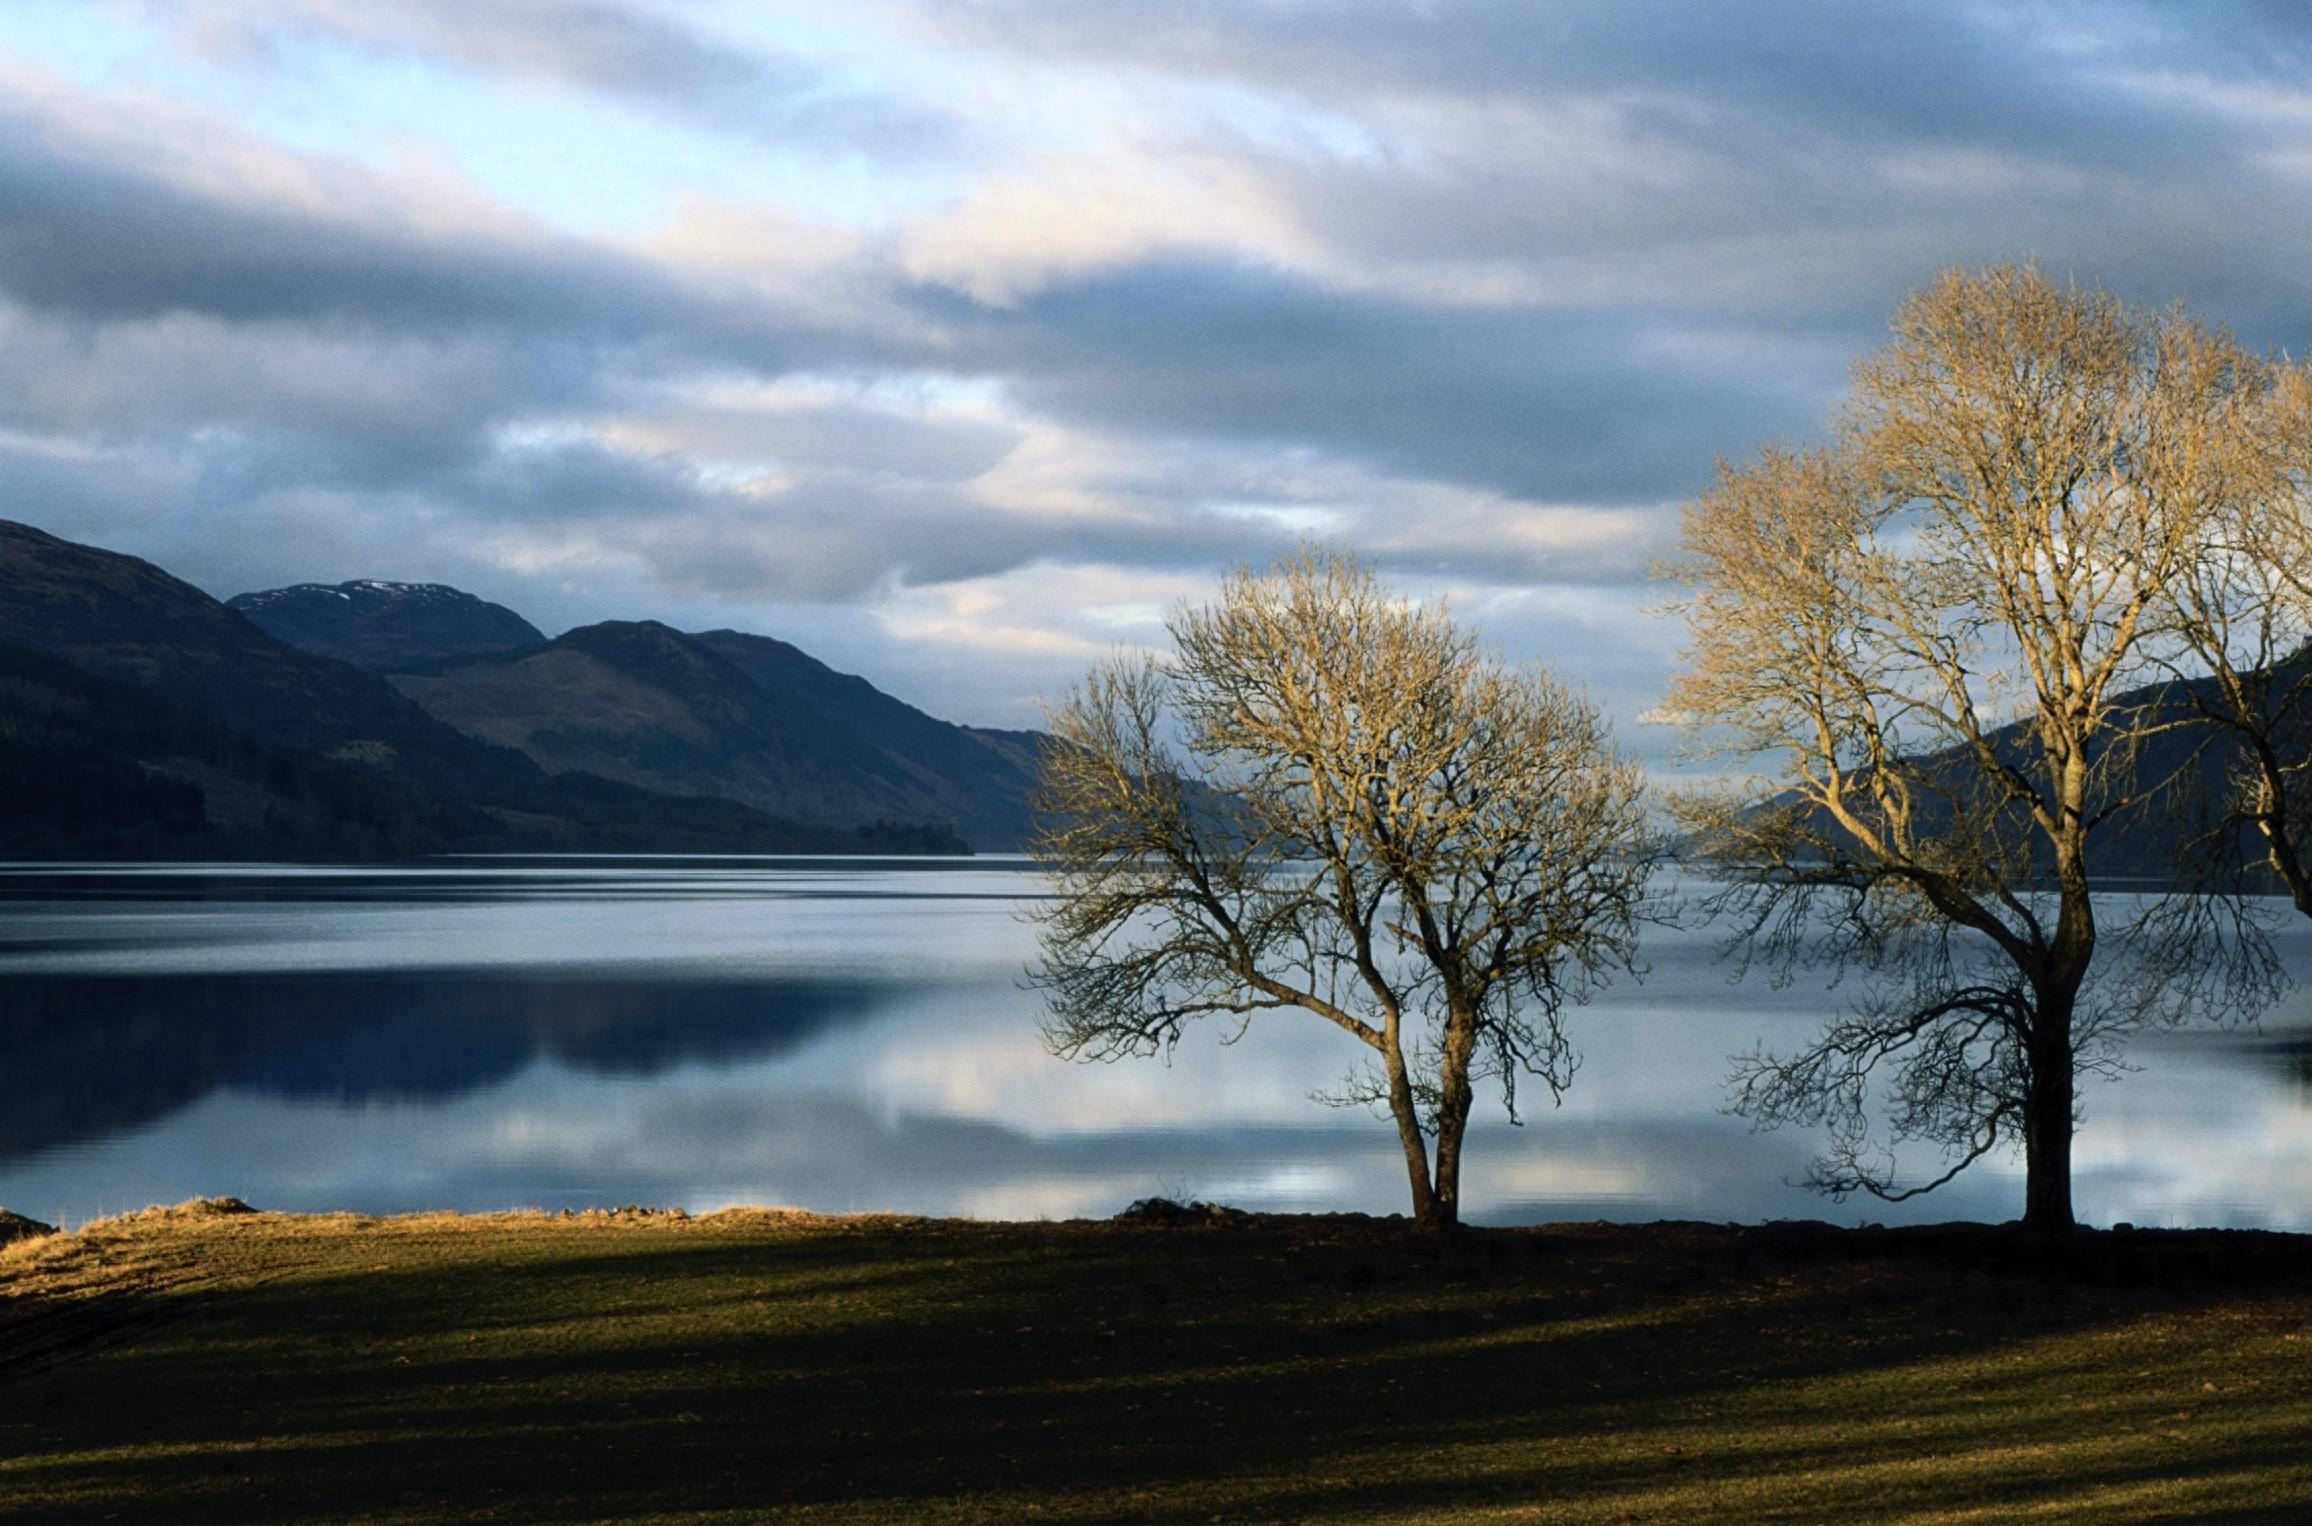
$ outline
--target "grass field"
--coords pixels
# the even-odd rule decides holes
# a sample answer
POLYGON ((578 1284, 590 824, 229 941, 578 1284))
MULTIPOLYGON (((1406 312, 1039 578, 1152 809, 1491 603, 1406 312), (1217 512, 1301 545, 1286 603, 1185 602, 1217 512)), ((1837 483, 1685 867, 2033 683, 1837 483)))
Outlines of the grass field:
POLYGON ((1001 1224, 780 1214, 421 1217, 284 1216, 189 1209, 151 1212, 0 1250, 0 1520, 119 1520, 1022 1519, 2312 1519, 2312 1242, 2267 1236, 2085 1235, 2050 1253, 2001 1232, 1574 1225, 1420 1238, 1384 1220, 1263 1218, 1194 1223, 1001 1224))

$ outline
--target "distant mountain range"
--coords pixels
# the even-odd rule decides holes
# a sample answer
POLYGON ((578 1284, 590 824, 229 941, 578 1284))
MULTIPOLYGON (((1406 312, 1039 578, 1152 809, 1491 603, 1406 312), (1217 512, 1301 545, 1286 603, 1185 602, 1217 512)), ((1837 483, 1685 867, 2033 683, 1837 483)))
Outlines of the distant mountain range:
POLYGON ((444 585, 364 581, 333 585, 311 584, 239 595, 228 604, 283 643, 377 672, 431 715, 473 738, 520 751, 552 774, 584 773, 663 793, 731 799, 778 816, 836 825, 882 820, 942 823, 980 849, 1014 849, 1026 834, 1036 735, 969 728, 937 720, 779 640, 725 630, 690 635, 652 621, 613 621, 574 629, 551 641, 517 613, 444 585))
POLYGON ((1014 847, 1023 833, 1037 736, 947 725, 772 639, 724 631, 689 636, 649 622, 590 626, 551 641, 516 613, 442 585, 366 581, 246 593, 226 605, 145 562, 0 520, 0 856, 390 856, 441 851, 910 852, 1014 847))
MULTIPOLYGON (((0 857, 389 857, 438 852, 952 852, 1015 849, 1032 826, 1027 802, 1042 735, 944 723, 776 639, 726 630, 687 634, 654 622, 605 621, 549 638, 515 612, 443 585, 369 580, 245 593, 225 604, 147 563, 0 519, 0 857)), ((2176 780, 2167 808, 2112 822, 2098 837, 2099 869, 2164 877, 2228 791, 2238 747, 2194 719, 2192 686, 2170 683, 2120 698, 2169 724, 2135 758, 2135 777, 2176 780)), ((1997 748, 2019 764, 2032 760, 2029 736, 2013 725, 1998 733, 1997 748)))

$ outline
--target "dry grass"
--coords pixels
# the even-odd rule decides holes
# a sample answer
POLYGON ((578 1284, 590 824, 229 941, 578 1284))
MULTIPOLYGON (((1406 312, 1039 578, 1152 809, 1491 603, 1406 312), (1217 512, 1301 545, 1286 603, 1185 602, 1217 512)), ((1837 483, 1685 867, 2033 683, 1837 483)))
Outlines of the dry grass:
POLYGON ((2306 1375, 2312 1248, 2284 1237, 2085 1237, 2047 1256, 2001 1233, 1570 1226, 1422 1239, 1384 1221, 1258 1218, 1176 1227, 1124 1223, 1017 1225, 749 1211, 709 1215, 277 1216, 188 1204, 0 1250, 0 1518, 217 1520, 1016 1519, 2284 1519, 2312 1509, 2312 1379, 2306 1375))

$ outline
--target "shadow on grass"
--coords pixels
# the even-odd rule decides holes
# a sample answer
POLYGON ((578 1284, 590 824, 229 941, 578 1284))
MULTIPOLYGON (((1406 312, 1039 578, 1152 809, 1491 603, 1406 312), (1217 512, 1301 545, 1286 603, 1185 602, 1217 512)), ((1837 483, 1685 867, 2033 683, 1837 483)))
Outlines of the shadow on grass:
MULTIPOLYGON (((2075 1488, 2064 1449, 2109 1444, 2112 1422, 2076 1395, 2111 1383, 2129 1331, 2197 1315, 2220 1296, 2210 1285, 2119 1287, 2011 1273, 2000 1242, 1760 1234, 1681 1226, 1410 1237, 1383 1224, 1270 1220, 1221 1229, 932 1225, 782 1237, 710 1231, 359 1236, 319 1242, 307 1273, 233 1291, 139 1344, 0 1388, 0 1513, 251 1521, 360 1514, 554 1519, 811 1507, 897 1517, 938 1513, 1425 1515, 1515 1503, 1671 1510, 1694 1489, 1772 1494, 1823 1468, 1846 1469, 1857 1500, 1983 1508, 2075 1488), (2013 1464, 1968 1473, 1934 1460, 2005 1449, 2013 1464)), ((2179 1378, 2164 1374, 2112 1395, 2146 1449, 2096 1463, 2097 1487, 2215 1488, 2295 1465, 2302 1408, 2237 1423, 2190 1448, 2153 1438, 2179 1378)))

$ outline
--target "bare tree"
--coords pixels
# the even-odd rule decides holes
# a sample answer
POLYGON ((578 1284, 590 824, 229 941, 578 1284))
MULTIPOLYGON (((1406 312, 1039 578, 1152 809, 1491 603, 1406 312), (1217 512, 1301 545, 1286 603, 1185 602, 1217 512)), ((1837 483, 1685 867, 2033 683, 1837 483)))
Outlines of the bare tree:
POLYGON ((2307 835, 2312 828, 2312 598, 2312 377, 2298 366, 2270 361, 2246 373, 2261 410, 2252 450, 2239 450, 2232 466, 2234 484, 2211 523, 2202 555, 2168 589, 2175 640, 2177 693, 2216 729, 2205 745, 2225 776, 2197 845, 2196 866, 2213 881, 2227 880, 2238 868, 2239 847, 2271 872, 2303 915, 2312 916, 2312 864, 2307 864, 2307 835))
POLYGON ((2170 781, 2144 765, 2146 741, 2179 721, 2141 688, 2165 674, 2167 588, 2189 574, 2256 438, 2251 358, 2179 311, 2138 311, 2103 293, 2056 285, 2031 266, 1947 273, 1898 309, 1890 343, 1858 366, 1851 402, 1819 450, 1768 449, 1689 508, 1684 534, 1688 665, 1670 699, 1707 747, 1764 769, 1752 785, 1694 793, 1678 804, 1699 858, 1724 880, 1712 903, 1733 919, 1735 948, 1787 979, 1801 967, 1862 972, 1864 991, 1810 1048, 1738 1061, 1735 1105, 1757 1120, 1828 1128, 1813 1185, 1898 1199, 1934 1188, 1989 1152, 2021 1142, 2027 1175, 2024 1222, 2048 1230, 2069 1227, 2077 1077, 2115 1068, 2126 1033, 2146 1023, 2254 1011, 2275 974, 2254 927, 2206 899, 2167 895, 2124 915, 2098 902, 2091 850, 2121 818, 2158 812, 2170 781), (1892 1147, 1931 1141, 1949 1169, 1903 1186, 1892 1147), (1873 1142, 1869 1120, 1882 1102, 1891 1115, 1888 1145, 1873 1142))
POLYGON ((1213 604, 1171 617, 1172 659, 1111 659, 1052 711, 1036 805, 1048 826, 1032 847, 1059 893, 1040 918, 1047 1044, 1063 1057, 1103 1060, 1168 1052, 1195 1018, 1296 1007, 1338 1027, 1370 1050, 1368 1065, 1333 1102, 1385 1103, 1399 1131, 1416 1219, 1433 1227, 1458 1222, 1463 1141, 1478 1081, 1498 1080, 1513 1118, 1520 1075, 1561 1093, 1576 1063, 1560 1017, 1611 973, 1631 971, 1656 846, 1645 825, 1639 771, 1616 756, 1597 712, 1545 673, 1505 666, 1436 606, 1403 603, 1349 556, 1311 549, 1265 573, 1234 573, 1213 604))

